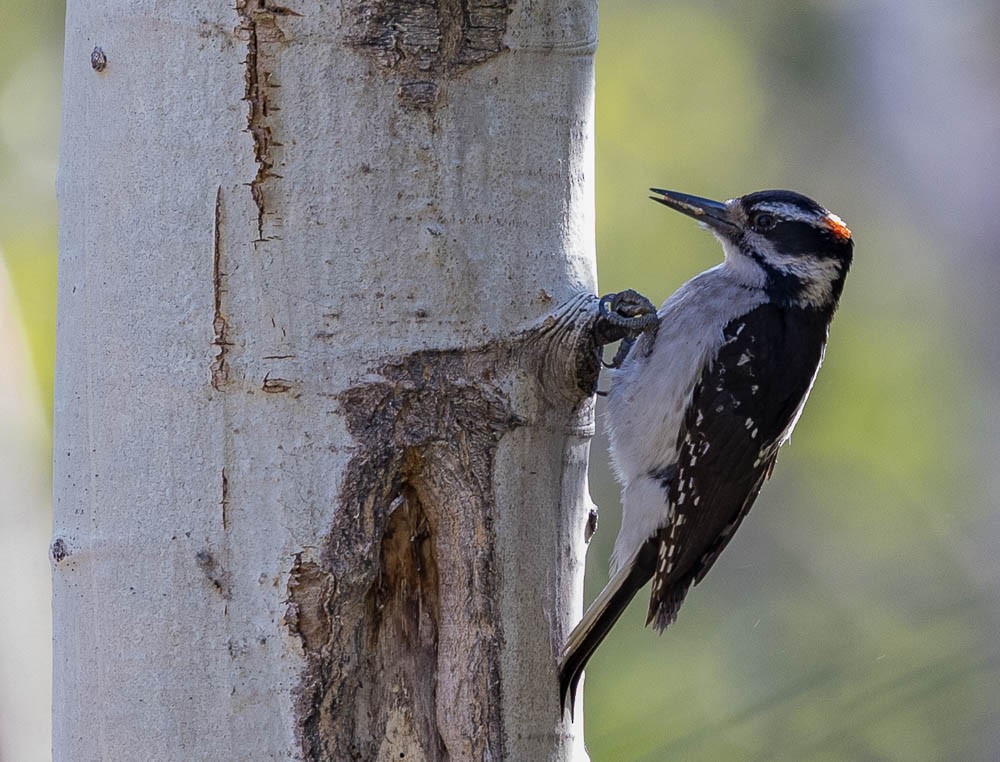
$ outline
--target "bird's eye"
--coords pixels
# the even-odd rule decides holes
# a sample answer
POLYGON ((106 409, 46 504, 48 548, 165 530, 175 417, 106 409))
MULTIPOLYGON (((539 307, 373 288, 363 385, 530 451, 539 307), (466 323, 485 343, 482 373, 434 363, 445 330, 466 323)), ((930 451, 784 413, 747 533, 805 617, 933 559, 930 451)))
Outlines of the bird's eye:
POLYGON ((751 221, 752 228, 757 232, 763 232, 772 229, 776 223, 774 216, 770 213, 762 212, 755 214, 751 221))

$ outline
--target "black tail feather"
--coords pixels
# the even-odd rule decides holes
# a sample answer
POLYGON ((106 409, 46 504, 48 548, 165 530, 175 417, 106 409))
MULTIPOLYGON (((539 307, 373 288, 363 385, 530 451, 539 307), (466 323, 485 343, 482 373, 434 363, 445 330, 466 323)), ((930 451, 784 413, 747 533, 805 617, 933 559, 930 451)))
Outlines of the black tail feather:
POLYGON ((694 581, 691 575, 673 584, 657 598, 652 599, 647 613, 646 626, 652 623, 657 633, 662 633, 667 627, 676 621, 678 612, 688 592, 694 581))
POLYGON ((587 662, 610 631, 637 592, 648 583, 654 572, 658 549, 658 541, 653 537, 645 543, 611 580, 587 610, 582 619, 570 634, 563 649, 559 664, 561 705, 564 713, 568 705, 572 719, 577 687, 587 662))

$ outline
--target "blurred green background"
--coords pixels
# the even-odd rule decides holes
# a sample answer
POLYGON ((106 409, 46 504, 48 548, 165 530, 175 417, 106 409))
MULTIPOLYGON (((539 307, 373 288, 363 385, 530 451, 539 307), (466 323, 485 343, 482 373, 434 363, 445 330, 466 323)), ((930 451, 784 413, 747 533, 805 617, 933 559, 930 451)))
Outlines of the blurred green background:
MULTIPOLYGON (((693 274, 720 260, 719 244, 689 221, 644 199, 647 185, 723 199, 761 188, 793 188, 813 197, 846 219, 856 238, 855 260, 819 379, 793 438, 750 516, 707 578, 690 594, 677 623, 660 638, 643 628, 646 596, 641 594, 591 663, 586 682, 586 733, 593 760, 1000 760, 1000 523, 997 518, 998 414, 1000 243, 1000 8, 994 3, 855 2, 635 2, 603 3, 597 69, 597 165, 599 270, 603 292, 634 286, 658 302, 693 274)), ((618 497, 599 441, 594 444, 591 469, 592 493, 603 513, 588 561, 587 600, 599 592, 618 525, 618 497)))
POLYGON ((56 206, 54 188, 58 148, 64 3, 47 0, 0 0, 0 163, 0 762, 34 762, 50 758, 50 581, 47 554, 50 532, 52 386, 56 292, 56 206))
MULTIPOLYGON (((1000 759, 1000 523, 994 507, 1000 494, 1000 339, 996 332, 1000 278, 1000 6, 973 2, 679 2, 630 0, 603 4, 597 70, 597 232, 602 293, 634 286, 659 302, 691 275, 719 261, 718 245, 689 221, 644 199, 652 184, 721 199, 770 186, 798 189, 840 214, 855 232, 856 257, 822 372, 795 436, 750 517, 704 583, 690 595, 677 623, 660 638, 642 627, 645 600, 637 600, 587 669, 585 723, 591 757, 600 760, 990 760, 1000 759)), ((48 528, 56 255, 54 181, 57 153, 63 2, 5 0, 0 13, 0 288, 0 354, 0 729, 0 760, 43 760, 48 755, 48 528)), ((592 455, 592 494, 603 512, 588 564, 587 599, 599 592, 618 523, 617 494, 599 438, 592 455)))

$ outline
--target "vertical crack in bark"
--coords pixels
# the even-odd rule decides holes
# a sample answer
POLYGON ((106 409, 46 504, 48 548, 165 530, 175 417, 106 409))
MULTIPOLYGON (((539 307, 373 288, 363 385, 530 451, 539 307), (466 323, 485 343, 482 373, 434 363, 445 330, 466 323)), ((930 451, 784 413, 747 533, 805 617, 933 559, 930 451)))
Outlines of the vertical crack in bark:
POLYGON ((224 466, 221 471, 221 497, 220 501, 222 526, 223 530, 228 530, 229 526, 229 483, 226 469, 224 466))
POLYGON ((300 639, 308 662, 299 691, 299 731, 306 760, 400 758, 502 760, 503 754, 499 664, 503 637, 497 607, 499 583, 494 534, 493 459, 501 435, 519 424, 504 396, 490 383, 509 356, 502 352, 421 352, 379 370, 383 380, 349 389, 339 399, 357 449, 341 481, 340 502, 321 559, 311 560, 307 575, 300 559, 289 580, 287 625, 300 639), (458 719, 442 729, 436 725, 441 715, 458 719))
POLYGON ((260 45, 256 15, 263 7, 261 0, 238 0, 236 8, 241 20, 241 29, 247 33, 247 52, 245 62, 245 93, 244 98, 248 103, 248 129, 253 140, 254 156, 257 167, 256 173, 250 184, 251 195, 257 210, 257 240, 262 242, 265 210, 265 204, 262 186, 268 176, 273 164, 270 157, 271 130, 266 120, 267 114, 267 95, 261 86, 260 45))
POLYGON ((271 82, 270 60, 273 54, 269 47, 286 40, 277 23, 277 16, 298 16, 302 15, 283 6, 271 5, 265 0, 237 0, 236 9, 240 22, 238 29, 246 38, 247 48, 245 63, 245 99, 248 104, 247 126, 253 141, 255 163, 257 167, 255 175, 249 184, 251 195, 257 210, 257 243, 264 240, 265 215, 269 212, 264 184, 269 179, 278 176, 273 173, 274 164, 273 148, 281 144, 274 140, 270 116, 276 109, 270 102, 270 90, 278 86, 271 82))
POLYGON ((226 274, 223 270, 222 245, 222 195, 221 186, 218 186, 214 206, 213 239, 213 306, 214 310, 213 325, 213 345, 218 348, 218 353, 211 364, 211 381, 213 388, 219 391, 228 380, 229 370, 227 352, 230 345, 228 337, 228 326, 224 311, 225 278, 226 274))

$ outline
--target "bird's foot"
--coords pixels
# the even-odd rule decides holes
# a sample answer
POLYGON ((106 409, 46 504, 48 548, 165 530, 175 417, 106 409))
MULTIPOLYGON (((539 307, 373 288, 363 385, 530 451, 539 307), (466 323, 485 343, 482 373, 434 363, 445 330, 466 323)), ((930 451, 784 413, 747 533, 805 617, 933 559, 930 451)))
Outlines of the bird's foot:
POLYGON ((606 295, 600 298, 598 308, 599 316, 595 331, 598 341, 602 345, 620 341, 620 346, 610 363, 605 363, 606 367, 615 368, 620 367, 637 339, 648 331, 654 337, 659 324, 656 308, 649 299, 630 288, 624 291, 606 295))

